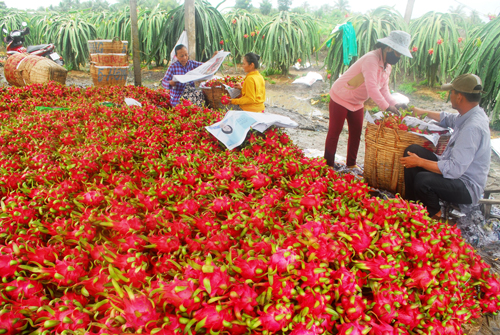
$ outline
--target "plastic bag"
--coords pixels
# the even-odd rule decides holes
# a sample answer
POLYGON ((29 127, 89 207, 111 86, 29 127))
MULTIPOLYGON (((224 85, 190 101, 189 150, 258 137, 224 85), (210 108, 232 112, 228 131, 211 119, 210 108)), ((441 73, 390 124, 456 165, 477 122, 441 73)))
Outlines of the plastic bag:
POLYGON ((179 45, 184 45, 188 50, 188 40, 187 33, 188 32, 184 31, 183 32, 176 43, 170 54, 171 63, 175 62, 177 60, 176 56, 175 47, 179 45))
POLYGON ((315 72, 308 72, 306 76, 297 79, 291 84, 305 84, 309 86, 312 86, 317 80, 323 81, 323 78, 319 73, 315 72))

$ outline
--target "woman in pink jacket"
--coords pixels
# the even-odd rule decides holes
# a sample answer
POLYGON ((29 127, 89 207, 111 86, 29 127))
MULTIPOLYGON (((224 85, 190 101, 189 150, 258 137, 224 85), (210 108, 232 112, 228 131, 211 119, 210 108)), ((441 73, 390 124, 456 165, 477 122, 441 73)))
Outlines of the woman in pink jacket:
POLYGON ((400 106, 396 106, 396 101, 391 97, 388 85, 391 71, 391 66, 397 63, 402 55, 412 58, 409 48, 411 38, 408 33, 401 31, 392 31, 388 37, 379 39, 374 50, 366 54, 358 60, 338 79, 334 83, 330 91, 329 116, 329 128, 325 145, 325 158, 329 166, 334 166, 335 157, 339 136, 343 128, 344 122, 347 118, 349 132, 346 165, 350 168, 356 167, 356 162, 363 122, 363 107, 366 100, 370 98, 383 110, 397 113, 400 106))

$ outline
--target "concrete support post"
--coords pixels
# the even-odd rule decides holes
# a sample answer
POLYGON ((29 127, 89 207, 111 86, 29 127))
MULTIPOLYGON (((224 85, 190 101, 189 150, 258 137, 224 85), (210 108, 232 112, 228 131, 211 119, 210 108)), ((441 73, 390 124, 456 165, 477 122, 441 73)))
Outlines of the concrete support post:
POLYGON ((185 29, 187 33, 188 41, 188 48, 189 58, 193 60, 197 60, 196 57, 196 40, 195 17, 195 0, 185 0, 184 9, 185 7, 185 29))
POLYGON ((137 0, 130 0, 131 29, 132 45, 133 60, 134 74, 134 82, 135 86, 142 86, 141 69, 140 51, 139 38, 138 26, 137 7, 137 0))

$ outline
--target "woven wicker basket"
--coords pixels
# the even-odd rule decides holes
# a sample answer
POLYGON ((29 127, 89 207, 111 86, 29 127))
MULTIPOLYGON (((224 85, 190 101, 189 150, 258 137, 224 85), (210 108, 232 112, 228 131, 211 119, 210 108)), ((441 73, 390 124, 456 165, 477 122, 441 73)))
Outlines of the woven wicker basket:
POLYGON ((23 86, 37 83, 41 84, 50 81, 55 81, 65 85, 67 74, 67 70, 63 67, 57 64, 48 58, 26 54, 16 54, 7 59, 4 72, 7 81, 14 86, 23 86))
POLYGON ((128 73, 128 66, 118 66, 114 67, 110 66, 99 66, 91 65, 90 68, 91 77, 92 77, 94 85, 102 87, 105 86, 124 86, 126 82, 128 73))
POLYGON ((114 54, 123 53, 127 54, 128 48, 128 41, 120 41, 118 37, 116 37, 111 40, 89 40, 88 45, 90 54, 99 54, 103 53, 107 54, 111 53, 114 54))
POLYGON ((209 107, 213 109, 219 109, 225 106, 221 103, 221 99, 224 94, 229 95, 228 91, 226 90, 224 86, 220 86, 222 87, 201 88, 206 98, 209 107))
POLYGON ((400 163, 400 158, 403 157, 404 150, 411 144, 417 144, 427 148, 439 155, 444 151, 449 140, 449 136, 441 136, 436 147, 424 137, 404 131, 391 128, 386 128, 383 124, 379 125, 368 123, 366 128, 365 139, 365 151, 364 178, 370 186, 383 189, 393 193, 399 193, 403 196, 405 191, 404 178, 404 168, 400 163))
POLYGON ((126 53, 112 54, 106 54, 102 53, 104 54, 91 54, 91 64, 98 66, 127 66, 129 65, 128 60, 128 56, 126 53))
POLYGON ((7 81, 10 85, 20 87, 26 85, 22 77, 22 73, 19 68, 24 61, 28 54, 15 54, 8 57, 5 63, 4 70, 4 74, 7 81))
POLYGON ((21 65, 22 69, 22 75, 23 79, 26 84, 40 84, 45 83, 49 81, 55 81, 60 83, 64 85, 66 82, 67 74, 67 70, 63 67, 57 64, 51 60, 47 58, 36 56, 29 55, 24 61, 21 65))

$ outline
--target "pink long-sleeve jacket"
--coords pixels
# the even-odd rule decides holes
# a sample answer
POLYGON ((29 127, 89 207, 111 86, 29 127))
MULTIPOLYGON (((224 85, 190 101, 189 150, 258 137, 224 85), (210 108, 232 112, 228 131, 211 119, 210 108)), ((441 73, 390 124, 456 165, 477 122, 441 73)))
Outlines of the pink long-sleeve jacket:
POLYGON ((388 85, 392 67, 388 63, 385 69, 382 54, 382 49, 379 48, 366 54, 358 60, 338 79, 333 84, 330 91, 330 96, 332 100, 351 111, 355 111, 362 108, 365 101, 370 98, 379 106, 380 110, 386 110, 389 106, 393 106, 397 103, 391 96, 388 85))

